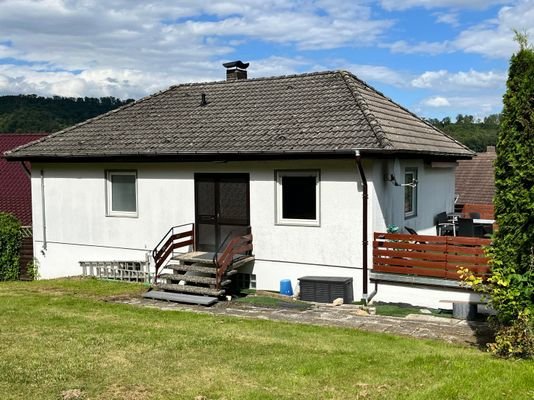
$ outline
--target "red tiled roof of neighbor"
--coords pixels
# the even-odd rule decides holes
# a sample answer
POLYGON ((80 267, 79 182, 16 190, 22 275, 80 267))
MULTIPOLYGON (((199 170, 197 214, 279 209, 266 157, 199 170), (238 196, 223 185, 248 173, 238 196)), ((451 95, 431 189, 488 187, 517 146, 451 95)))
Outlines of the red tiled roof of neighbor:
POLYGON ((495 193, 494 170, 494 161, 496 157, 495 147, 489 145, 487 151, 482 153, 477 153, 477 156, 470 160, 463 160, 459 161, 459 165, 456 170, 456 193, 459 194, 458 204, 492 204, 495 193))
POLYGON ((7 212, 13 214, 18 218, 23 226, 31 225, 32 221, 31 214, 31 197, 30 180, 20 163, 21 162, 7 162, 3 154, 6 151, 41 138, 47 134, 28 134, 24 133, 20 134, 9 134, 0 133, 0 212, 7 212))

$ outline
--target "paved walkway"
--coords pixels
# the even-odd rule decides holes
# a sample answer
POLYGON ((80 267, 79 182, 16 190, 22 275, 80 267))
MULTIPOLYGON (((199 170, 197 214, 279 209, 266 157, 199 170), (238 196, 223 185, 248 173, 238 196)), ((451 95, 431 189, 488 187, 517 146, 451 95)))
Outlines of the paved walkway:
POLYGON ((404 318, 370 315, 364 313, 359 305, 347 305, 335 306, 328 304, 313 304, 312 308, 304 311, 290 308, 270 308, 254 306, 246 303, 232 302, 221 302, 211 307, 189 305, 138 298, 118 299, 114 301, 131 305, 161 309, 187 311, 205 314, 230 316, 244 318, 281 321, 317 325, 355 328, 368 331, 388 333, 419 338, 438 339, 453 343, 473 345, 482 345, 487 342, 489 335, 487 324, 483 322, 465 321, 419 314, 413 314, 404 318))

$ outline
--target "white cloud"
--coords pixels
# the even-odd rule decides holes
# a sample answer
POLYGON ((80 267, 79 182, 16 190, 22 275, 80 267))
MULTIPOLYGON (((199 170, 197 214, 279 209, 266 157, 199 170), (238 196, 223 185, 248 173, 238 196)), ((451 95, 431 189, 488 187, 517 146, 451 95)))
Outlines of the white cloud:
POLYGON ((444 97, 439 96, 436 96, 429 98, 422 101, 422 104, 432 107, 449 107, 450 105, 449 101, 444 97))
POLYGON ((453 51, 453 49, 448 41, 440 42, 427 42, 423 41, 416 44, 410 44, 403 40, 395 42, 391 44, 384 44, 380 46, 388 48, 394 53, 399 53, 410 54, 421 53, 433 55, 449 52, 453 51))
MULTIPOLYGON (((384 19, 377 19, 372 15, 370 6, 366 1, 343 3, 333 0, 306 0, 295 2, 283 0, 228 0, 222 1, 200 0, 156 0, 149 2, 134 2, 127 0, 110 0, 103 2, 80 0, 1 0, 0 5, 0 58, 15 58, 15 63, 0 70, 3 78, 0 94, 20 90, 51 94, 75 94, 87 89, 91 94, 141 96, 172 83, 220 79, 224 79, 224 70, 219 63, 236 58, 236 47, 253 40, 310 50, 373 44, 394 22, 384 19), (6 79, 12 86, 6 85, 6 79)), ((293 73, 308 69, 307 63, 297 58, 273 57, 262 60, 251 69, 253 76, 293 73)))
MULTIPOLYGON (((519 0, 512 6, 506 6, 501 8, 496 18, 484 21, 463 31, 455 39, 438 42, 428 42, 410 43, 401 40, 390 44, 382 44, 383 47, 387 47, 394 53, 413 54, 417 53, 433 55, 457 51, 480 54, 490 58, 503 58, 507 59, 518 49, 518 45, 514 41, 514 29, 526 32, 530 37, 534 37, 534 0, 519 0)), ((442 19, 448 14, 442 14, 442 19)), ((452 18, 448 15, 447 19, 452 18)))
POLYGON ((345 67, 359 78, 365 81, 378 82, 387 84, 399 87, 406 86, 406 75, 400 72, 385 66, 360 64, 352 64, 345 67))
POLYGON ((383 8, 387 10, 404 10, 416 7, 423 7, 428 9, 439 8, 475 9, 484 9, 494 5, 503 4, 507 4, 511 2, 510 0, 436 0, 381 0, 380 2, 383 8))
POLYGON ((530 0, 521 0, 513 7, 504 7, 500 10, 496 19, 487 21, 462 32, 455 41, 455 46, 464 51, 470 53, 477 53, 488 57, 501 58, 509 58, 513 52, 518 49, 518 45, 513 41, 514 35, 513 29, 527 32, 531 38, 534 37, 534 1, 530 0))
POLYGON ((492 71, 481 72, 472 70, 452 73, 445 70, 431 71, 425 72, 411 81, 412 86, 418 88, 434 89, 443 91, 474 89, 491 88, 504 88, 504 84, 507 76, 505 71, 500 72, 492 71))
POLYGON ((437 13, 433 15, 436 16, 436 22, 439 23, 447 24, 452 26, 455 27, 459 26, 458 13, 456 12, 453 12, 449 13, 437 13))

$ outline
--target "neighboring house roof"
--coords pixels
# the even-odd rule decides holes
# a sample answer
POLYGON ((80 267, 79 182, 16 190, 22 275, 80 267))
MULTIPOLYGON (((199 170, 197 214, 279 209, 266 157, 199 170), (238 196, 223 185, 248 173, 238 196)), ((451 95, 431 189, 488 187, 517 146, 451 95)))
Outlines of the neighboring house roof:
POLYGON ((15 159, 127 158, 204 155, 260 155, 316 153, 351 153, 355 150, 371 153, 411 153, 469 159, 473 155, 469 149, 392 101, 347 71, 336 71, 243 80, 178 85, 54 134, 33 145, 20 147, 8 156, 15 159), (202 104, 202 94, 207 102, 202 104))
POLYGON ((465 160, 459 161, 459 165, 456 169, 456 192, 459 196, 457 204, 492 204, 495 193, 494 168, 494 162, 496 158, 495 147, 489 145, 487 151, 482 153, 477 153, 477 156, 471 160, 465 160))
POLYGON ((7 162, 3 155, 4 152, 38 139, 42 138, 45 134, 6 134, 0 133, 0 212, 7 212, 12 214, 18 218, 23 226, 31 225, 32 220, 31 215, 31 197, 30 180, 20 163, 7 162))

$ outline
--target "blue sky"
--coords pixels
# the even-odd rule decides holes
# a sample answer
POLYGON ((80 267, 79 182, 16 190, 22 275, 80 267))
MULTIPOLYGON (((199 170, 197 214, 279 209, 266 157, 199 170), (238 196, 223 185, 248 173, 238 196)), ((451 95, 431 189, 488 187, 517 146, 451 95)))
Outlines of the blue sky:
POLYGON ((85 0, 2 0, 0 4, 0 95, 25 93, 49 96, 107 96, 139 98, 177 83, 224 79, 223 62, 239 59, 250 63, 249 78, 341 69, 349 70, 388 96, 421 116, 441 118, 466 113, 480 118, 501 111, 509 58, 518 49, 513 40, 513 29, 528 32, 534 39, 534 0, 294 0, 201 0, 145 1, 123 0, 91 1, 85 0))

